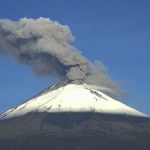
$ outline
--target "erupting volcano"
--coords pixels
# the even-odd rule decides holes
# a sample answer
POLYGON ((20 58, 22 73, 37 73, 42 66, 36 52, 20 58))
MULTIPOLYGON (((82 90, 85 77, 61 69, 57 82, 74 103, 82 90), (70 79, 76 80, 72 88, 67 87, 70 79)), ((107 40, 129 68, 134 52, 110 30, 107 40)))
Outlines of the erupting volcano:
POLYGON ((60 83, 48 88, 36 96, 0 115, 0 149, 3 150, 101 150, 150 150, 150 123, 149 116, 132 108, 113 98, 122 94, 123 92, 122 88, 108 75, 106 67, 99 61, 92 62, 82 55, 81 52, 71 45, 74 40, 69 27, 47 18, 30 19, 26 18, 23 18, 17 21, 13 21, 8 19, 0 19, 0 52, 11 56, 17 60, 21 64, 30 66, 35 74, 42 76, 49 75, 58 79, 60 83))

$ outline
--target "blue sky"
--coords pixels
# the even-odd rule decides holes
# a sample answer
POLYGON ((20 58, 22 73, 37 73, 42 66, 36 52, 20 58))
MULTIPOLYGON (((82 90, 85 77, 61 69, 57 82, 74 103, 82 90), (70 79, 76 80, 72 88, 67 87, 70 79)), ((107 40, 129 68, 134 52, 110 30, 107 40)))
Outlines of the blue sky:
MULTIPOLYGON (((110 76, 119 82, 122 86, 129 94, 128 98, 122 98, 121 100, 125 103, 133 107, 150 115, 150 62, 150 2, 141 0, 132 0, 134 1, 126 0, 122 0, 118 1, 112 0, 103 1, 99 0, 0 0, 0 18, 16 20, 23 17, 35 18, 42 17, 47 17, 60 22, 60 23, 68 25, 76 39, 74 46, 81 50, 83 54, 91 60, 100 60, 107 66, 110 76)), ((52 77, 42 78, 33 74, 31 68, 19 64, 12 58, 1 55, 0 56, 0 113, 31 97, 55 82, 52 77)))

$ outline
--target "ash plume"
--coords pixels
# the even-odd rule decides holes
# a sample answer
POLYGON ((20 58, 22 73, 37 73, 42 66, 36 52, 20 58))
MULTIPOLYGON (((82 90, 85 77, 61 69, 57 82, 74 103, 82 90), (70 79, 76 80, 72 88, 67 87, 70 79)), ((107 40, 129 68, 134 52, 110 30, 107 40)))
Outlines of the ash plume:
POLYGON ((40 18, 36 19, 26 18, 22 18, 18 21, 14 21, 7 19, 0 19, 0 52, 5 53, 14 57, 18 61, 22 64, 30 66, 36 74, 41 76, 48 75, 56 76, 62 81, 66 83, 75 83, 80 84, 85 83, 95 85, 99 85, 103 87, 109 88, 113 92, 117 93, 121 90, 116 83, 108 76, 107 71, 104 65, 99 62, 92 62, 82 55, 81 52, 71 45, 75 38, 74 38, 72 34, 69 27, 61 24, 48 18, 40 18))

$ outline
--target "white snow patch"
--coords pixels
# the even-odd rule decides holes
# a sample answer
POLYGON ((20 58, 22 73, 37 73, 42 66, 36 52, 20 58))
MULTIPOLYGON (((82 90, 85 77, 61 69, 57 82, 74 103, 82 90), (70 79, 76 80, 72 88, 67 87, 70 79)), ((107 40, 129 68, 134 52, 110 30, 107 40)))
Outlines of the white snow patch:
POLYGON ((83 84, 83 85, 72 84, 68 84, 68 85, 52 89, 50 89, 42 94, 38 96, 31 99, 25 103, 20 105, 17 107, 9 110, 1 115, 0 116, 1 119, 3 119, 20 116, 26 114, 30 112, 79 112, 83 111, 84 112, 99 112, 103 113, 120 114, 130 115, 137 116, 147 117, 148 116, 143 113, 138 111, 112 98, 101 92, 100 93, 101 87, 90 85, 83 84))

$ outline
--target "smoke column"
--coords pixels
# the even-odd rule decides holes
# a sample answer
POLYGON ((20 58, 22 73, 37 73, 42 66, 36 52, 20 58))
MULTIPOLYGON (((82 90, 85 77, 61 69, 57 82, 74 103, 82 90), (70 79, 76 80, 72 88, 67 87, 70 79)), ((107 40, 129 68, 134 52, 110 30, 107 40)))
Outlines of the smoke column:
POLYGON ((82 55, 76 48, 71 45, 75 38, 72 35, 69 27, 61 24, 48 18, 42 18, 34 19, 22 18, 18 21, 14 21, 7 19, 0 19, 0 52, 5 53, 14 57, 18 61, 22 64, 30 66, 36 74, 41 76, 48 75, 56 76, 62 81, 66 83, 75 83, 80 84, 85 83, 95 85, 99 85, 103 87, 109 88, 112 92, 118 93, 120 88, 118 86, 108 75, 105 66, 98 62, 92 62, 82 55))

